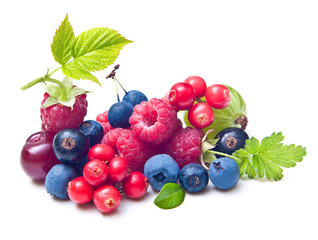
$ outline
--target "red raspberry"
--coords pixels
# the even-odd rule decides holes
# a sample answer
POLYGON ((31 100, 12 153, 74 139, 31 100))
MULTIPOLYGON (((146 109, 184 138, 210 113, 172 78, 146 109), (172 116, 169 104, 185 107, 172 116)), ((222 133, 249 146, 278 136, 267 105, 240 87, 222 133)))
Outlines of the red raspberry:
MULTIPOLYGON (((73 110, 69 107, 64 106, 60 103, 45 108, 41 108, 40 110, 42 123, 45 130, 53 132, 58 132, 66 128, 78 128, 83 121, 87 113, 87 105, 86 94, 75 96, 76 100, 73 106, 73 110)), ((41 107, 43 104, 50 95, 48 93, 44 93, 44 98, 41 103, 41 107)))
POLYGON ((201 144, 201 140, 204 135, 203 131, 199 129, 195 129, 190 127, 188 127, 179 130, 175 133, 174 133, 166 144, 166 153, 170 155, 179 165, 180 169, 186 165, 190 163, 199 163, 199 158, 201 154, 201 150, 200 146, 201 144))
POLYGON ((150 156, 149 150, 148 150, 146 145, 137 138, 130 129, 115 128, 109 131, 104 137, 101 142, 101 143, 110 145, 112 147, 117 151, 118 155, 125 158, 129 163, 129 167, 130 171, 138 171, 143 172, 143 168, 145 163, 150 156))
POLYGON ((159 144, 167 140, 170 136, 180 125, 180 121, 178 120, 176 111, 172 107, 172 106, 165 101, 161 99, 152 98, 154 99, 143 102, 138 105, 134 106, 134 111, 132 115, 129 120, 133 133, 142 141, 154 144, 159 144))
POLYGON ((102 126, 104 131, 104 135, 112 129, 114 129, 110 124, 108 121, 108 111, 104 111, 106 112, 100 114, 96 117, 96 121, 100 123, 102 126))

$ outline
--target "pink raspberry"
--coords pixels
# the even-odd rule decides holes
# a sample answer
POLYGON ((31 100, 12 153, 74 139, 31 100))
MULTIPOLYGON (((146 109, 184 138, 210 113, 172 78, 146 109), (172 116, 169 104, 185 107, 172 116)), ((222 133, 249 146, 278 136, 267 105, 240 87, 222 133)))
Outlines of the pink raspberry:
POLYGON ((97 118, 96 116, 96 121, 99 122, 102 126, 104 131, 104 135, 112 129, 114 129, 110 124, 108 121, 108 111, 103 112, 105 113, 98 114, 97 118))
POLYGON ((176 111, 172 107, 172 106, 165 101, 161 99, 154 98, 146 102, 142 102, 134 107, 134 111, 132 115, 129 120, 133 133, 142 141, 154 144, 159 144, 167 140, 170 136, 180 125, 180 120, 178 120, 176 111))
POLYGON ((170 155, 179 165, 180 169, 186 165, 190 163, 199 163, 199 158, 201 154, 201 140, 204 135, 203 131, 199 129, 195 129, 190 127, 188 127, 179 130, 175 133, 174 133, 166 144, 166 153, 170 155))
POLYGON ((146 145, 137 138, 130 129, 115 128, 109 131, 104 137, 101 142, 102 143, 108 144, 115 149, 118 155, 122 157, 126 158, 129 164, 130 171, 138 171, 143 172, 143 168, 145 163, 150 156, 150 153, 146 145))
MULTIPOLYGON (((66 128, 78 128, 83 121, 87 113, 87 105, 86 94, 82 94, 75 97, 76 99, 75 103, 72 109, 61 104, 57 104, 44 108, 40 109, 42 124, 45 130, 53 132, 58 132, 66 128)), ((44 98, 41 103, 41 107, 43 104, 50 95, 48 93, 44 93, 44 98)))

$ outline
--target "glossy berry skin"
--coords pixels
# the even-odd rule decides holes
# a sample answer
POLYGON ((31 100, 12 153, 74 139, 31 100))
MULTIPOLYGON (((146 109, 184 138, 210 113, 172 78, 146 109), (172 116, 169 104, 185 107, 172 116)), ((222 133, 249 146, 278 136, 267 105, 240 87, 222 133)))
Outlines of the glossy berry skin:
POLYGON ((114 187, 110 185, 103 185, 94 191, 93 197, 93 201, 98 210, 103 213, 108 213, 113 211, 119 207, 121 200, 121 196, 119 191, 114 187))
POLYGON ((182 168, 179 175, 179 181, 181 185, 186 191, 194 193, 199 192, 205 189, 208 183, 209 179, 208 173, 201 164, 191 163, 182 168))
POLYGON ((67 189, 68 183, 77 177, 78 177, 78 174, 76 170, 73 166, 64 164, 58 164, 54 166, 53 166, 49 172, 46 176, 45 181, 45 185, 47 192, 57 198, 62 199, 69 199, 67 189))
POLYGON ((194 89, 196 94, 196 98, 200 98, 205 96, 205 94, 207 87, 206 83, 204 79, 198 76, 190 76, 183 82, 185 82, 191 85, 194 89))
POLYGON ((146 193, 149 185, 148 182, 148 180, 143 173, 136 171, 132 172, 129 175, 124 181, 122 186, 125 193, 129 198, 136 199, 143 197, 146 193))
POLYGON ((220 189, 225 190, 229 189, 235 186, 237 183, 240 177, 240 172, 238 164, 232 159, 227 157, 222 157, 212 162, 209 168, 209 177, 214 186, 220 189))
POLYGON ((105 183, 109 173, 107 165, 102 161, 98 159, 96 159, 89 161, 84 167, 83 172, 83 176, 88 183, 93 186, 96 187, 104 183, 105 183))
POLYGON ((89 138, 90 146, 91 147, 99 143, 102 139, 104 135, 104 131, 102 126, 99 122, 92 120, 87 120, 80 124, 80 125, 78 129, 80 131, 89 138))
MULTIPOLYGON (((75 104, 73 105, 73 109, 69 107, 64 106, 61 104, 55 104, 51 106, 45 108, 41 108, 40 111, 41 115, 40 116, 43 124, 42 124, 45 130, 54 132, 56 133, 66 128, 73 128, 77 129, 82 122, 87 113, 87 106, 88 104, 86 98, 86 94, 82 94, 75 97, 75 104)), ((45 93, 41 104, 42 106, 50 96, 48 93, 45 93)))
POLYGON ((202 129, 207 127, 213 123, 214 119, 214 115, 213 111, 210 106, 207 103, 201 102, 197 103, 188 111, 188 119, 192 126, 198 129, 202 129))
POLYGON ((207 88, 205 95, 206 101, 212 108, 219 109, 223 109, 227 107, 230 103, 231 98, 229 89, 225 86, 220 84, 214 84, 207 88))
POLYGON ((196 96, 194 88, 189 84, 184 82, 180 82, 173 85, 169 93, 169 100, 171 105, 177 109, 175 110, 187 110, 192 107, 195 101, 196 96))
POLYGON ((80 204, 84 204, 92 201, 93 197, 94 190, 92 186, 84 179, 85 178, 81 176, 79 177, 78 177, 69 182, 68 185, 67 190, 69 198, 74 202, 80 204))
POLYGON ((60 162, 56 157, 53 151, 52 144, 55 133, 44 131, 39 131, 29 136, 26 141, 21 151, 20 158, 20 163, 24 171, 32 180, 39 181, 44 181, 47 174, 53 166, 60 163, 60 162))
POLYGON ((141 92, 137 90, 131 90, 130 92, 129 90, 123 98, 123 102, 124 101, 131 103, 134 106, 138 104, 139 104, 144 101, 148 101, 148 98, 141 92))
POLYGON ((144 174, 149 180, 149 184, 156 190, 160 191, 164 184, 169 183, 175 183, 178 179, 180 169, 178 165, 174 159, 168 155, 166 154, 159 154, 154 156, 147 160, 144 167, 144 174))
POLYGON ((109 167, 108 165, 109 171, 109 176, 112 180, 116 182, 120 182, 124 180, 128 174, 129 164, 129 162, 123 157, 114 157, 109 163, 109 167))
POLYGON ((110 124, 113 128, 126 128, 130 127, 129 119, 133 112, 133 108, 134 108, 132 104, 128 102, 124 101, 113 104, 108 111, 108 120, 110 124))
POLYGON ((56 134, 53 140, 53 149, 56 156, 62 163, 71 164, 75 164, 81 161, 88 154, 90 143, 89 144, 89 139, 81 132, 76 129, 70 129, 65 129, 61 131, 56 134))
MULTIPOLYGON (((231 155, 237 150, 245 147, 245 143, 249 138, 248 134, 243 130, 240 128, 232 127, 221 130, 215 137, 215 139, 219 139, 215 146, 213 150, 231 155)), ((217 158, 223 157, 220 155, 216 155, 217 158)))
POLYGON ((88 156, 89 161, 93 160, 94 159, 98 159, 102 161, 106 162, 110 161, 114 156, 115 158, 115 153, 112 147, 107 144, 97 144, 95 145, 89 149, 88 156))

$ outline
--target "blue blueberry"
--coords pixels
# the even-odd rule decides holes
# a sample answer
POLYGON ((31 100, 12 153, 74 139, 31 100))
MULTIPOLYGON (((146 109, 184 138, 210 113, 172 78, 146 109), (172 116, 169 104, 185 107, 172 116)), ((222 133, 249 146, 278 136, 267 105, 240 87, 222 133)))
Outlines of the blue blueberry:
POLYGON ((208 172, 205 170, 203 166, 195 163, 190 163, 182 168, 179 175, 179 181, 181 186, 187 191, 192 193, 199 192, 206 188, 207 185, 209 180, 208 172))
POLYGON ((132 90, 128 92, 127 92, 123 99, 123 101, 129 102, 130 103, 134 106, 138 104, 139 104, 144 101, 148 101, 147 97, 141 92, 136 90, 132 90))
POLYGON ((231 188, 235 186, 238 181, 240 177, 240 170, 238 164, 232 159, 228 157, 224 157, 217 159, 212 162, 209 168, 209 177, 214 186, 220 189, 226 190, 231 188))
POLYGON ((56 134, 53 140, 53 150, 58 160, 59 160, 63 163, 70 164, 75 164, 76 162, 80 162, 88 153, 90 144, 89 141, 88 137, 86 137, 83 133, 76 129, 74 129, 68 128, 70 129, 65 129, 61 131, 56 134))
POLYGON ((45 186, 48 193, 60 199, 68 199, 67 187, 69 182, 78 177, 78 174, 76 170, 73 166, 64 164, 58 164, 54 166, 53 166, 46 176, 45 181, 45 186))
POLYGON ((77 162, 77 163, 73 165, 77 171, 79 176, 83 176, 83 171, 84 167, 89 160, 88 161, 88 156, 87 156, 79 162, 77 162))
POLYGON ((168 155, 166 154, 158 154, 148 159, 144 166, 144 172, 145 176, 149 179, 149 184, 155 189, 159 191, 160 191, 164 184, 169 183, 175 183, 178 179, 180 169, 178 165, 174 159, 168 155))
POLYGON ((108 111, 108 120, 110 124, 113 128, 126 128, 130 127, 129 119, 133 112, 133 106, 131 103, 124 101, 113 104, 108 111))
MULTIPOLYGON (((233 153, 237 150, 245 147, 245 141, 249 139, 249 137, 245 131, 239 128, 234 127, 230 127, 222 130, 215 136, 215 139, 219 138, 218 142, 217 142, 215 147, 213 150, 231 155, 233 153)), ((223 157, 220 155, 216 155, 217 158, 223 157)))
POLYGON ((83 122, 82 122, 79 127, 79 131, 80 131, 89 138, 90 146, 91 147, 99 143, 102 139, 104 135, 103 127, 102 126, 99 122, 92 120, 88 120, 83 122))

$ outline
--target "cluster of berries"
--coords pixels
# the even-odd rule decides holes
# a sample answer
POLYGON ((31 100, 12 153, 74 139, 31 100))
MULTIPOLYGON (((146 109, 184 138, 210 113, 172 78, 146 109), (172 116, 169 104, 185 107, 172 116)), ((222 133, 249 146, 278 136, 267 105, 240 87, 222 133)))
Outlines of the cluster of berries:
POLYGON ((189 76, 184 82, 180 82, 173 85, 169 93, 168 99, 171 104, 177 110, 188 110, 188 118, 191 125, 198 129, 202 129, 207 127, 213 123, 214 119, 214 114, 212 108, 219 109, 223 109, 227 107, 230 103, 231 98, 229 89, 225 86, 220 84, 215 84, 207 87, 206 83, 204 79, 198 76, 189 76), (202 102, 201 98, 205 97, 206 102, 202 102), (196 99, 199 102, 195 103, 196 99))
MULTIPOLYGON (((93 201, 97 208, 102 212, 110 212, 117 208, 123 194, 131 198, 141 198, 147 193, 148 183, 155 189, 160 190, 164 183, 178 181, 187 191, 194 192, 200 191, 208 184, 208 171, 200 165, 201 145, 204 133, 202 129, 210 125, 215 120, 212 108, 219 109, 226 108, 230 102, 230 93, 227 87, 218 84, 207 87, 205 82, 201 77, 191 76, 184 81, 173 85, 168 95, 162 99, 156 98, 149 99, 141 92, 136 90, 126 91, 115 77, 115 68, 110 76, 124 89, 125 95, 121 102, 117 90, 118 102, 114 104, 106 111, 98 115, 95 120, 84 121, 87 111, 87 105, 86 94, 76 95, 73 109, 61 104, 55 104, 41 109, 41 117, 43 130, 32 135, 28 138, 21 152, 21 164, 26 173, 33 179, 39 181, 44 181, 47 192, 58 198, 64 199, 68 198, 77 203, 81 204, 93 201), (189 120, 193 127, 183 127, 176 114, 181 110, 187 110, 189 120)), ((234 180, 225 188, 233 187, 240 176, 235 168, 233 177, 227 174, 229 166, 236 166, 233 161, 229 165, 226 158, 217 163, 212 163, 209 172, 211 181, 220 188, 226 189, 211 179, 215 176, 219 177, 225 173, 225 179, 220 182, 227 183, 226 178, 234 180), (214 170, 219 174, 211 174, 214 170)), ((45 93, 42 106, 51 95, 45 93)))

